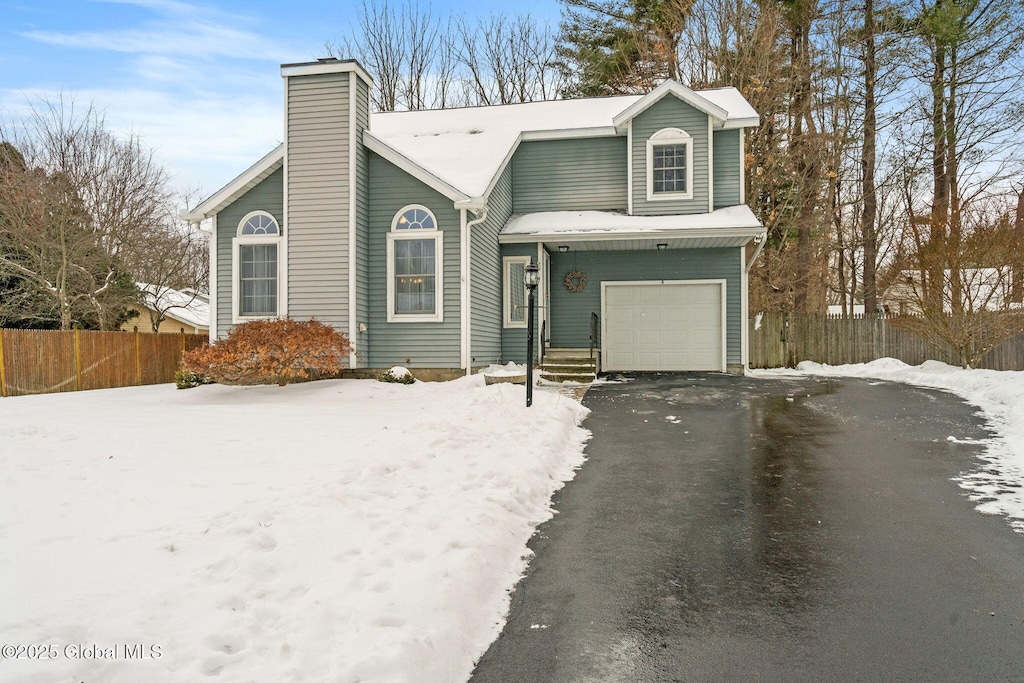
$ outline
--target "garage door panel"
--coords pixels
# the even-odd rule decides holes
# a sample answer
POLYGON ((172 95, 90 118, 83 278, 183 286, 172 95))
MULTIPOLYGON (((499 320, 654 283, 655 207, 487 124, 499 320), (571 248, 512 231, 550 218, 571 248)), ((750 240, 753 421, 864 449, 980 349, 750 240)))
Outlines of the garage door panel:
POLYGON ((611 370, 721 370, 723 366, 722 309, 723 286, 718 283, 670 283, 617 285, 609 283, 605 288, 604 309, 606 332, 604 367, 611 370))

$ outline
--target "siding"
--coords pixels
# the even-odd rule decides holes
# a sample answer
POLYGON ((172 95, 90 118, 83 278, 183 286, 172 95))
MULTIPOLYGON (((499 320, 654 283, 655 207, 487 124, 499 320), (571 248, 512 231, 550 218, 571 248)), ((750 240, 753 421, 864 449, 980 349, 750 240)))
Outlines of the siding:
POLYGON ((708 156, 708 116, 672 95, 667 95, 632 120, 633 200, 633 214, 640 215, 690 214, 708 212, 708 189, 709 179, 708 156), (647 201, 647 141, 655 132, 668 127, 681 128, 693 138, 693 200, 647 201))
MULTIPOLYGON (((726 279, 727 319, 727 364, 741 364, 741 261, 738 248, 654 251, 600 251, 551 253, 552 290, 551 295, 551 347, 583 348, 589 345, 589 329, 591 312, 601 313, 601 281, 616 281, 726 279), (562 283, 569 270, 580 270, 588 276, 585 290, 578 293, 570 292, 562 283)), ((525 333, 521 330, 505 330, 504 360, 525 361, 525 333)))
POLYGON ((314 317, 348 333, 349 148, 349 119, 351 106, 348 72, 288 77, 286 81, 286 127, 288 219, 288 314, 296 319, 314 317))
MULTIPOLYGON (((356 100, 356 162, 357 166, 356 175, 356 314, 357 322, 368 324, 369 298, 369 288, 368 284, 369 272, 369 169, 368 150, 362 145, 363 131, 369 127, 369 88, 365 82, 357 77, 356 100)), ((357 351, 364 354, 368 349, 368 333, 357 333, 357 337, 354 341, 357 351)), ((359 364, 367 362, 365 357, 359 364)))
MULTIPOLYGON (((512 360, 519 363, 524 363, 526 359, 527 333, 526 328, 502 328, 502 349, 501 362, 506 363, 512 360)), ((532 244, 509 244, 501 245, 501 258, 508 256, 531 256, 536 263, 538 250, 536 243, 532 244)), ((539 325, 535 332, 535 339, 539 341, 540 335, 539 325)), ((555 276, 554 266, 552 262, 552 277, 555 276)), ((564 278, 564 272, 560 277, 564 278)))
POLYGON ((715 208, 740 205, 740 172, 742 160, 742 152, 740 148, 740 131, 736 129, 716 131, 713 134, 713 184, 714 188, 713 199, 715 208))
POLYGON ((567 210, 627 210, 627 162, 625 137, 522 142, 512 158, 514 213, 567 210))
POLYGON ((504 171, 489 198, 489 210, 486 220, 471 229, 471 353, 473 366, 499 362, 502 354, 502 268, 498 234, 512 212, 513 171, 511 165, 504 171))
POLYGON ((231 204, 220 211, 217 216, 216 244, 217 256, 217 298, 216 302, 218 339, 225 337, 232 327, 232 295, 234 283, 232 279, 232 241, 236 236, 240 221, 249 212, 259 210, 268 211, 277 221, 286 235, 289 227, 283 223, 283 169, 278 169, 231 204))
POLYGON ((369 353, 363 353, 369 367, 380 368, 400 364, 415 368, 459 368, 461 363, 460 282, 460 215, 453 207, 452 201, 375 154, 369 153, 369 196, 368 249, 369 353), (395 214, 407 204, 422 204, 434 212, 438 227, 443 233, 444 259, 443 282, 444 322, 410 323, 387 323, 387 274, 386 251, 387 238, 395 214))

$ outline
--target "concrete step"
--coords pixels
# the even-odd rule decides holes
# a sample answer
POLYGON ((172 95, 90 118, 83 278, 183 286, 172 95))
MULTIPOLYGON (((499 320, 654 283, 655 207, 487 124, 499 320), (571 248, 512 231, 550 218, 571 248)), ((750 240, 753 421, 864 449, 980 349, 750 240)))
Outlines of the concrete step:
POLYGON ((582 348, 553 347, 545 349, 545 357, 564 357, 589 358, 590 354, 590 350, 586 347, 582 348))
POLYGON ((546 359, 540 366, 544 369, 550 369, 555 370, 562 369, 566 369, 582 371, 595 371, 597 366, 596 362, 588 359, 546 359))
POLYGON ((543 370, 539 374, 541 379, 551 382, 564 382, 569 381, 584 384, 591 383, 596 379, 596 375, 593 373, 548 372, 543 370))

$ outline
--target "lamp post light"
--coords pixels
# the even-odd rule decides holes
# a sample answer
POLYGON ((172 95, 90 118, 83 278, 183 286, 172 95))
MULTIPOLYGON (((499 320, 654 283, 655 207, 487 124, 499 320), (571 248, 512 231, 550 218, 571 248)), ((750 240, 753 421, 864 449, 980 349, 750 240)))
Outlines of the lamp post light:
POLYGON ((527 334, 527 357, 526 380, 526 406, 530 408, 532 404, 533 384, 532 380, 533 374, 533 361, 534 339, 535 317, 534 312, 535 294, 540 278, 539 268, 532 258, 530 263, 525 266, 524 277, 525 285, 528 291, 527 334))

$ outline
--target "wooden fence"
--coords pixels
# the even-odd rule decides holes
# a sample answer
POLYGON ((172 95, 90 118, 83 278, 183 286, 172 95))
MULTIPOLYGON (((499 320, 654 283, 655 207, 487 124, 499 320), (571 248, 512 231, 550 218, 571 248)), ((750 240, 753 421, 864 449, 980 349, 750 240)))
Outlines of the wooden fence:
MULTIPOLYGON (((960 364, 959 355, 945 348, 937 346, 896 326, 891 318, 879 317, 874 318, 783 314, 779 311, 752 317, 749 322, 749 363, 752 368, 793 367, 798 361, 808 360, 833 365, 868 362, 883 357, 891 357, 916 366, 926 360, 937 360, 956 366, 960 364)), ((1024 370, 1024 335, 1017 335, 985 355, 978 367, 999 370, 1024 370)))
POLYGON ((150 334, 134 332, 60 331, 0 329, 0 396, 10 396, 163 383, 173 381, 183 351, 200 346, 208 340, 208 335, 168 334, 150 334))

